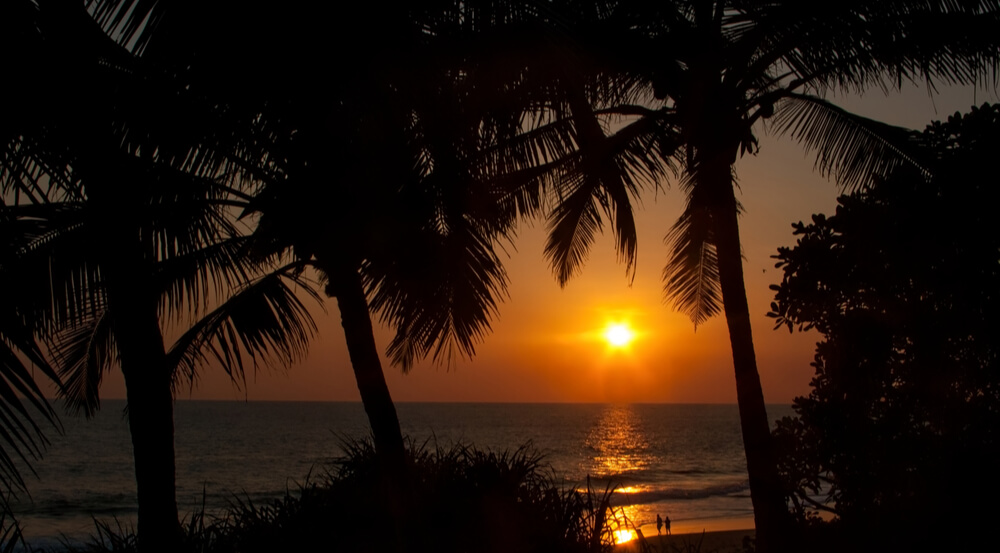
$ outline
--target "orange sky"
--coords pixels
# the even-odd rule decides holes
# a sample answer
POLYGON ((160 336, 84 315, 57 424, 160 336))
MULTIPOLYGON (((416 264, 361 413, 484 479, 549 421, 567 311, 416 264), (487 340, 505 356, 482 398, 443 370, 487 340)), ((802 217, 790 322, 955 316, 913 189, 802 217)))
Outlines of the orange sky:
MULTIPOLYGON (((407 375, 385 364, 385 373, 395 401, 597 402, 656 402, 735 403, 735 383, 725 322, 721 315, 694 330, 691 322, 662 301, 660 274, 668 252, 662 238, 683 207, 683 193, 674 187, 654 195, 650 190, 637 210, 639 230, 638 271, 630 287, 608 235, 594 246, 583 274, 561 290, 543 260, 544 222, 524 226, 506 265, 510 276, 509 298, 501 305, 500 314, 474 360, 459 360, 449 368, 424 362, 407 375), (639 336, 628 350, 610 351, 600 334, 609 321, 628 321, 639 336)), ((833 213, 838 188, 812 171, 812 160, 791 140, 761 136, 761 154, 741 160, 737 167, 745 212, 741 220, 745 273, 758 360, 766 401, 787 404, 796 396, 806 394, 813 371, 810 364, 817 335, 774 331, 772 320, 764 317, 773 295, 768 286, 781 280, 771 258, 779 246, 792 246, 791 222, 808 219, 815 212, 833 213)), ((316 313, 321 330, 307 359, 285 374, 262 372, 243 390, 235 390, 221 371, 205 371, 193 392, 181 398, 216 399, 350 401, 359 399, 333 300, 326 303, 327 314, 316 313)), ((996 100, 996 94, 954 89, 930 99, 921 87, 885 98, 880 92, 861 98, 834 98, 841 106, 887 122, 922 129, 931 119, 943 119, 956 110, 967 111, 972 104, 996 100)), ((125 397, 121 376, 117 372, 107 379, 102 393, 105 398, 125 397)), ((380 347, 387 345, 390 334, 384 328, 376 332, 380 347)))

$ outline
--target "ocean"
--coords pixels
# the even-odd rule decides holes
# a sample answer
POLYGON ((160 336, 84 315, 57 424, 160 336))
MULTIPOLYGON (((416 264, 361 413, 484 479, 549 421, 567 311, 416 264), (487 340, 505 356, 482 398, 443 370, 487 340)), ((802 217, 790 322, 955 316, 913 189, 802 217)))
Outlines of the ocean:
MULTIPOLYGON (((397 407, 403 434, 428 448, 465 444, 483 449, 512 450, 527 444, 541 454, 564 486, 585 487, 589 475, 592 487, 602 492, 609 484, 619 490, 615 501, 618 513, 646 532, 655 532, 656 513, 670 516, 674 531, 752 527, 752 512, 737 407, 733 405, 662 404, 603 405, 584 404, 399 403, 397 407)), ((219 513, 236 499, 261 504, 295 490, 342 453, 343 440, 368 436, 367 420, 360 402, 253 402, 181 400, 175 406, 178 504, 183 517, 198 512, 219 513)), ((64 435, 53 435, 43 459, 32 464, 38 476, 26 475, 30 496, 13 500, 15 513, 30 544, 52 546, 64 539, 84 540, 94 532, 94 518, 134 523, 136 510, 130 439, 124 414, 125 402, 109 400, 93 420, 63 415, 64 435)), ((767 412, 771 421, 793 413, 790 406, 770 405, 767 412)))

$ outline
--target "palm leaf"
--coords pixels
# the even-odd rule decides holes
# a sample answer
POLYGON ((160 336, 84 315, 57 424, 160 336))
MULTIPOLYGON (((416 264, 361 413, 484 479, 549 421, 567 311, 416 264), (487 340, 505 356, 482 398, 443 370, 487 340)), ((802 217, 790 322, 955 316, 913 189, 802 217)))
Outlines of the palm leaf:
POLYGON ((364 268, 372 308, 378 311, 382 321, 390 323, 396 332, 387 350, 394 363, 407 372, 417 360, 430 354, 434 361, 451 360, 458 354, 472 358, 477 343, 481 341, 490 327, 490 319, 497 314, 497 301, 505 295, 507 278, 490 238, 470 224, 459 225, 453 222, 445 235, 430 227, 404 238, 402 246, 420 255, 407 255, 398 250, 390 256, 373 256, 364 268))
POLYGON ((434 361, 451 360, 460 355, 471 357, 489 327, 499 300, 505 292, 506 276, 495 249, 497 241, 510 239, 517 211, 507 204, 510 192, 478 180, 474 146, 482 137, 473 135, 462 146, 450 141, 428 150, 433 170, 419 178, 409 179, 403 188, 382 204, 388 218, 379 224, 379 234, 388 237, 373 242, 367 251, 362 271, 371 307, 397 331, 387 350, 394 363, 407 372, 416 360, 430 355, 434 361))
POLYGON ((315 323, 297 294, 299 290, 318 302, 319 298, 312 286, 303 279, 297 266, 285 266, 248 283, 216 308, 193 324, 173 345, 167 353, 168 361, 173 370, 175 386, 186 379, 192 387, 199 367, 214 361, 220 364, 236 383, 245 381, 248 362, 255 370, 258 365, 278 364, 286 366, 305 355, 309 339, 316 331, 315 323))
POLYGON ((84 223, 85 215, 82 204, 73 202, 5 206, 0 217, 0 229, 7 240, 0 261, 0 284, 6 289, 15 289, 22 292, 8 300, 37 332, 49 333, 88 316, 103 305, 99 271, 89 256, 94 243, 84 223))
POLYGON ((249 237, 236 237, 205 245, 198 249, 160 261, 156 265, 155 281, 157 289, 161 290, 161 309, 167 318, 179 322, 202 313, 214 298, 225 297, 229 291, 252 278, 266 268, 268 260, 260 259, 252 252, 253 239, 249 237))
POLYGON ((686 210, 672 228, 665 239, 672 253, 663 272, 665 296, 682 312, 690 317, 695 327, 721 312, 722 302, 717 253, 715 245, 710 239, 710 233, 704 227, 708 225, 708 216, 704 209, 686 210))
POLYGON ((82 322, 56 333, 52 340, 51 350, 53 361, 62 377, 63 385, 62 395, 66 400, 68 409, 78 412, 82 411, 88 418, 94 415, 100 407, 99 389, 104 375, 117 363, 112 320, 106 310, 100 310, 82 322))
POLYGON ((658 149, 662 141, 658 140, 657 133, 661 132, 659 113, 632 121, 606 139, 610 159, 603 162, 610 165, 616 177, 602 180, 608 201, 605 211, 613 223, 619 260, 625 262, 626 273, 633 276, 637 252, 637 235, 632 205, 639 202, 640 194, 644 186, 656 187, 666 174, 671 158, 658 149))
POLYGON ((671 152, 663 156, 656 135, 663 131, 661 118, 657 116, 646 117, 630 122, 610 136, 601 136, 592 147, 583 148, 576 154, 557 166, 561 176, 556 189, 555 205, 549 217, 550 234, 545 249, 545 254, 554 270, 560 285, 565 285, 582 267, 590 247, 602 227, 601 210, 608 217, 613 225, 617 251, 629 275, 634 268, 637 247, 636 230, 631 204, 637 201, 643 186, 656 186, 669 169, 671 152))
POLYGON ((690 192, 685 210, 665 237, 665 241, 671 253, 663 272, 664 292, 668 301, 672 301, 678 310, 688 315, 696 327, 721 311, 722 304, 721 285, 713 219, 711 198, 706 198, 706 192, 693 183, 698 177, 696 173, 687 177, 686 182, 690 192))
POLYGON ((482 177, 499 196, 498 202, 513 202, 512 211, 522 216, 533 216, 541 206, 546 190, 554 190, 563 166, 571 157, 576 148, 570 121, 563 119, 549 122, 537 121, 528 123, 531 127, 527 131, 506 139, 502 143, 484 148, 473 161, 482 177))
MULTIPOLYGON (((41 415, 42 419, 60 429, 55 414, 38 385, 32 368, 39 369, 43 376, 58 384, 59 378, 46 361, 30 328, 23 325, 16 315, 12 317, 10 313, 2 313, 0 323, 0 484, 6 492, 26 488, 20 471, 25 467, 31 468, 30 460, 39 458, 47 442, 41 428, 35 421, 33 414, 41 415), (32 369, 24 364, 25 359, 31 363, 32 369)), ((5 492, 0 498, 0 507, 6 508, 8 498, 5 492)))
POLYGON ((853 190, 869 186, 885 178, 900 166, 912 166, 930 176, 928 172, 911 152, 915 147, 916 133, 850 113, 821 98, 803 94, 790 94, 776 105, 775 124, 779 133, 786 134, 803 143, 809 152, 815 152, 817 168, 825 175, 832 176, 844 189, 853 190))
POLYGON ((600 186, 596 176, 591 176, 569 169, 560 184, 560 189, 564 191, 549 216, 549 236, 545 247, 544 254, 556 274, 557 280, 561 286, 565 286, 573 275, 579 272, 588 255, 589 249, 602 227, 602 223, 598 207, 600 186))

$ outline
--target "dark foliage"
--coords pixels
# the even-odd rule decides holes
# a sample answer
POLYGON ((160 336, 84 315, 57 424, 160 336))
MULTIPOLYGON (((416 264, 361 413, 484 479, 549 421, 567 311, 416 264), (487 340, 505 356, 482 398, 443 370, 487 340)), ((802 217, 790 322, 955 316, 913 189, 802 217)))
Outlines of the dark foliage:
MULTIPOLYGON (((537 456, 524 448, 513 452, 488 452, 462 446, 446 450, 411 450, 407 461, 411 481, 408 514, 403 524, 406 551, 579 551, 587 546, 583 495, 558 489, 537 456)), ((241 504, 222 525, 231 544, 220 543, 219 551, 258 551, 293 550, 333 540, 340 551, 369 551, 392 548, 390 495, 384 492, 370 443, 351 443, 348 457, 336 464, 326 484, 304 487, 300 495, 258 510, 241 504)))
MULTIPOLYGON (((405 551, 606 552, 612 549, 610 493, 581 492, 560 487, 539 455, 526 446, 512 452, 485 451, 461 445, 447 449, 407 448, 407 467, 412 483, 402 541, 405 551)), ((395 551, 392 518, 395 495, 385 490, 371 441, 346 443, 347 455, 335 462, 321 479, 304 483, 296 493, 262 506, 238 499, 222 517, 213 520, 202 512, 185 523, 185 551, 237 552, 310 551, 320 548, 345 552, 395 551)), ((117 523, 97 522, 97 533, 88 544, 67 547, 72 552, 136 552, 135 530, 117 523)))
POLYGON ((1000 492, 1000 483, 995 478, 995 461, 1000 453, 1000 368, 995 330, 1000 327, 1000 235, 995 230, 995 204, 989 200, 997 183, 994 158, 1000 150, 1000 107, 986 105, 929 126, 920 137, 933 178, 902 171, 870 190, 842 197, 834 217, 814 216, 811 224, 796 223, 797 246, 779 250, 778 264, 785 272, 770 313, 782 327, 816 328, 825 338, 817 345, 812 393, 795 401, 797 417, 781 420, 776 435, 783 452, 781 468, 801 517, 826 509, 833 510, 847 535, 869 536, 860 542, 875 548, 936 548, 955 539, 974 541, 995 522, 996 509, 975 507, 1000 492))

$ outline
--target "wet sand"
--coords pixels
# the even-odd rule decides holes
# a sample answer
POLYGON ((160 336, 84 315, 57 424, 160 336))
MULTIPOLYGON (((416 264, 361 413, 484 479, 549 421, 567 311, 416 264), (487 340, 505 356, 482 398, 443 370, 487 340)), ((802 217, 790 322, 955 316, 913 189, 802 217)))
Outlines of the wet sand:
POLYGON ((640 539, 644 539, 654 553, 740 553, 744 551, 743 542, 745 537, 753 538, 755 534, 754 529, 730 530, 717 530, 692 533, 673 533, 669 535, 656 536, 654 527, 652 535, 618 545, 615 549, 617 553, 629 553, 647 550, 641 547, 640 539))

